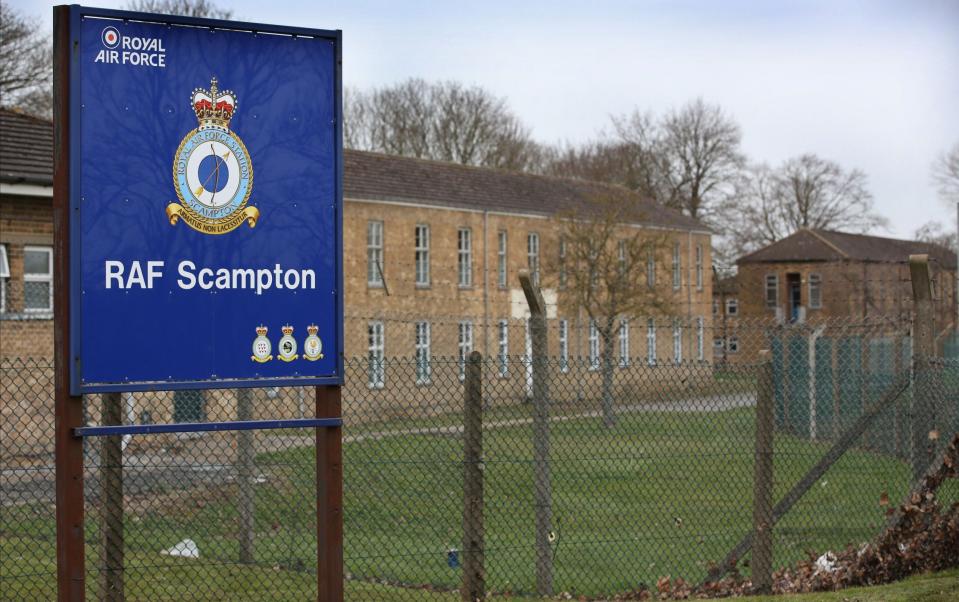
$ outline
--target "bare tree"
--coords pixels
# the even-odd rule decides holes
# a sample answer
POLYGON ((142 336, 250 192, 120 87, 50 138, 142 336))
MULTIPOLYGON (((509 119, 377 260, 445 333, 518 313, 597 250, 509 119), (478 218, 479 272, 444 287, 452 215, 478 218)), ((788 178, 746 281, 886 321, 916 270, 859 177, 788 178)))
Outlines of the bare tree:
POLYGON ((29 113, 48 118, 52 116, 52 43, 49 34, 43 31, 37 20, 28 18, 4 2, 0 2, 0 102, 5 106, 17 108, 29 113))
POLYGON ((125 7, 129 10, 150 13, 169 14, 201 18, 228 19, 233 18, 233 10, 221 8, 209 0, 130 0, 125 7))
POLYGON ((938 192, 943 200, 948 203, 959 203, 959 141, 949 151, 941 154, 932 167, 933 178, 938 188, 938 192))
POLYGON ((540 147, 531 140, 528 128, 508 109, 506 101, 477 86, 467 87, 455 81, 428 82, 421 79, 410 79, 397 84, 367 91, 347 90, 346 96, 344 137, 346 146, 356 149, 466 164, 520 170, 529 168, 538 161, 540 147))
POLYGON ((956 233, 947 231, 941 222, 931 221, 924 224, 914 231, 913 238, 916 240, 931 243, 952 250, 956 249, 956 233))
POLYGON ((633 317, 669 314, 675 301, 664 287, 656 286, 655 279, 648 279, 647 268, 649 260, 659 264, 663 261, 669 241, 665 235, 648 229, 631 228, 628 224, 642 223, 645 217, 629 194, 612 189, 607 193, 596 196, 588 209, 559 216, 559 229, 564 252, 556 269, 548 270, 558 278, 556 285, 564 300, 583 310, 602 340, 603 350, 601 356, 603 421, 608 428, 616 422, 613 396, 614 344, 623 320, 633 317))
POLYGON ((709 104, 699 98, 688 103, 680 109, 671 112, 663 119, 661 139, 662 167, 660 176, 666 188, 660 202, 680 210, 687 215, 708 221, 712 218, 720 203, 727 199, 744 160, 740 151, 741 131, 737 123, 718 105, 709 104))
POLYGON ((741 254, 775 242, 803 228, 837 230, 860 233, 887 226, 887 220, 874 212, 865 174, 858 169, 846 170, 836 163, 811 154, 805 154, 786 161, 776 169, 763 165, 753 166, 740 181, 735 203, 726 205, 727 222, 725 231, 732 252, 741 254))

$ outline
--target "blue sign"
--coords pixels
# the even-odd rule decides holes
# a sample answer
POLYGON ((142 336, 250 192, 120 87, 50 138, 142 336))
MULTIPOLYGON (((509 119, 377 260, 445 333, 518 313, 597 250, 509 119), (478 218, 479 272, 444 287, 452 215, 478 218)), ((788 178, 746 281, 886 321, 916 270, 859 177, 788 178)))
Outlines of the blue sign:
POLYGON ((70 146, 71 382, 72 393, 158 389, 334 384, 342 382, 342 181, 340 31, 326 31, 73 7, 71 22, 70 130, 70 146))

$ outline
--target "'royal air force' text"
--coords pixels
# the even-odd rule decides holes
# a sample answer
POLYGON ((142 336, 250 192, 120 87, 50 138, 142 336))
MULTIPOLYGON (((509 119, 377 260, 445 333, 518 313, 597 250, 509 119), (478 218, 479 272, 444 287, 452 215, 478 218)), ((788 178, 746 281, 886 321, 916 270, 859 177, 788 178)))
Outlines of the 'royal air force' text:
MULTIPOLYGON (((279 264, 275 264, 273 268, 198 268, 194 262, 184 259, 178 263, 176 285, 183 290, 201 289, 206 290, 249 290, 258 295, 270 289, 316 289, 316 275, 313 269, 285 269, 279 264)), ((164 261, 133 261, 128 263, 107 259, 104 263, 105 289, 153 289, 164 276, 164 261)))
POLYGON ((126 64, 139 66, 165 68, 166 50, 163 45, 163 40, 158 38, 127 36, 121 36, 118 49, 100 49, 94 60, 95 63, 118 64, 126 64))

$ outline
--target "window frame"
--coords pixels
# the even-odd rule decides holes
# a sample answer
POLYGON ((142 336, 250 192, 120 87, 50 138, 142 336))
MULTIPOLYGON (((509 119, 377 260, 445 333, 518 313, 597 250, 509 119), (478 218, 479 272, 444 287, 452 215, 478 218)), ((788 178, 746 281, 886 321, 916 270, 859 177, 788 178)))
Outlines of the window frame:
POLYGON ((655 366, 657 363, 657 338, 655 319, 653 318, 647 318, 647 331, 646 335, 647 349, 647 366, 655 366))
POLYGON ((417 321, 415 324, 415 332, 414 337, 416 385, 427 385, 431 384, 432 369, 431 362, 431 325, 429 321, 417 321))
POLYGON ((498 323, 498 332, 497 349, 498 369, 497 373, 499 378, 508 378, 509 374, 509 325, 507 319, 501 319, 498 323))
POLYGON ((24 313, 37 314, 51 314, 53 311, 54 287, 53 266, 53 247, 40 245, 25 245, 23 248, 23 281, 24 285, 23 302, 23 309, 24 313), (32 307, 27 307, 27 297, 26 290, 28 282, 46 283, 49 285, 48 306, 43 308, 32 307), (28 273, 26 269, 26 255, 31 252, 41 252, 47 254, 47 262, 48 270, 47 274, 40 275, 28 273))
POLYGON ((735 335, 727 337, 725 349, 728 354, 735 354, 739 352, 739 338, 735 335))
POLYGON ((738 299, 734 297, 726 299, 726 306, 725 310, 727 316, 738 316, 738 299))
POLYGON ((764 280, 764 306, 768 309, 774 309, 779 307, 779 278, 777 273, 766 273, 764 280), (773 292, 773 299, 770 298, 770 292, 773 292))
POLYGON ((367 383, 368 388, 373 389, 382 389, 385 385, 385 326, 383 321, 376 320, 368 322, 368 339, 367 370, 368 374, 367 383))
POLYGON ((527 237, 527 253, 528 267, 533 285, 539 285, 540 277, 540 238, 538 232, 528 232, 527 237))
POLYGON ((647 286, 650 288, 655 288, 656 284, 656 255, 654 249, 649 249, 647 253, 646 270, 646 276, 647 286))
POLYGON ((559 356, 560 368, 561 373, 567 373, 569 370, 569 329, 568 320, 564 319, 560 319, 558 325, 559 356))
POLYGON ((699 315, 696 319, 696 337, 697 335, 696 343, 697 361, 701 362, 705 360, 705 318, 699 315))
POLYGON ((367 220, 367 284, 368 288, 384 288, 385 272, 384 266, 385 246, 385 226, 383 220, 367 220), (374 233, 378 231, 378 242, 376 242, 374 233))
POLYGON ((620 369, 629 367, 631 359, 630 356, 630 326, 629 319, 623 317, 620 321, 620 326, 618 330, 619 364, 620 369))
POLYGON ((472 230, 468 227, 460 227, 457 231, 457 260, 458 282, 459 288, 472 288, 473 284, 472 239, 472 230))
POLYGON ((0 313, 6 313, 6 294, 7 282, 10 278, 9 259, 6 244, 0 244, 0 313))
POLYGON ((704 287, 704 252, 703 245, 700 243, 695 246, 695 260, 696 282, 696 291, 702 291, 704 287))
POLYGON ((599 369, 601 361, 600 356, 599 332, 595 320, 589 320, 588 343, 588 370, 595 371, 599 369))
POLYGON ((463 320, 458 322, 458 343, 459 365, 459 381, 465 381, 466 362, 469 356, 472 352, 474 343, 473 334, 473 323, 469 320, 463 320))
POLYGON ((681 322, 678 320, 674 320, 673 325, 672 340, 673 338, 673 361, 674 365, 682 365, 683 361, 683 343, 682 339, 683 335, 683 330, 681 322))
POLYGON ((431 236, 429 224, 420 223, 415 225, 414 244, 414 283, 416 287, 423 288, 427 288, 431 286, 430 247, 431 241, 431 236))
POLYGON ((507 230, 498 230, 497 235, 497 254, 498 286, 503 289, 508 288, 508 234, 507 230))
POLYGON ((566 289, 568 282, 568 277, 566 261, 567 252, 566 245, 566 241, 565 237, 561 236, 558 242, 559 270, 558 281, 559 289, 566 289))
MULTIPOLYGON (((810 309, 822 309, 822 276, 818 273, 810 273, 808 277, 808 304, 810 309), (816 295, 814 297, 814 284, 815 286, 816 295)), ((880 286, 885 285, 885 280, 884 278, 880 280, 880 286)))

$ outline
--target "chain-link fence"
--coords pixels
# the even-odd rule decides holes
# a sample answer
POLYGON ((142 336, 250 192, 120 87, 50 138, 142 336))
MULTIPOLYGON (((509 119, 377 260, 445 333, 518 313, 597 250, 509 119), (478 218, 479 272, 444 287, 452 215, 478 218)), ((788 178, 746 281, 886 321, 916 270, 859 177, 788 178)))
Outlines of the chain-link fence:
MULTIPOLYGON (((528 320, 417 319, 352 316, 346 330, 368 347, 345 361, 343 461, 346 598, 350 600, 455 600, 482 552, 482 586, 492 597, 571 594, 599 598, 653 586, 664 575, 700 582, 752 531, 758 407, 763 369, 772 374, 768 395, 774 410, 772 501, 780 510, 773 533, 773 567, 783 567, 807 555, 869 540, 883 530, 887 508, 909 492, 916 469, 959 425, 959 359, 946 357, 916 364, 911 322, 898 318, 794 324, 740 320, 722 327, 694 318, 617 321, 613 330, 585 320, 548 320, 548 357, 534 364, 528 320), (469 405, 466 385, 470 352, 481 351, 479 386, 469 405), (534 396, 546 382, 547 404, 534 396), (838 445, 842 452, 822 466, 838 445)), ((316 599, 316 456, 312 429, 95 437, 85 439, 86 577, 89 598, 139 600, 316 599), (122 585, 124 598, 109 593, 122 585)), ((0 600, 53 600, 56 578, 52 365, 44 360, 5 359, 0 368, 0 600)), ((315 397, 312 389, 137 393, 83 398, 87 424, 137 424, 312 417, 315 397)), ((954 483, 941 493, 947 501, 959 499, 954 483)), ((749 551, 738 562, 739 571, 750 572, 749 551)))

